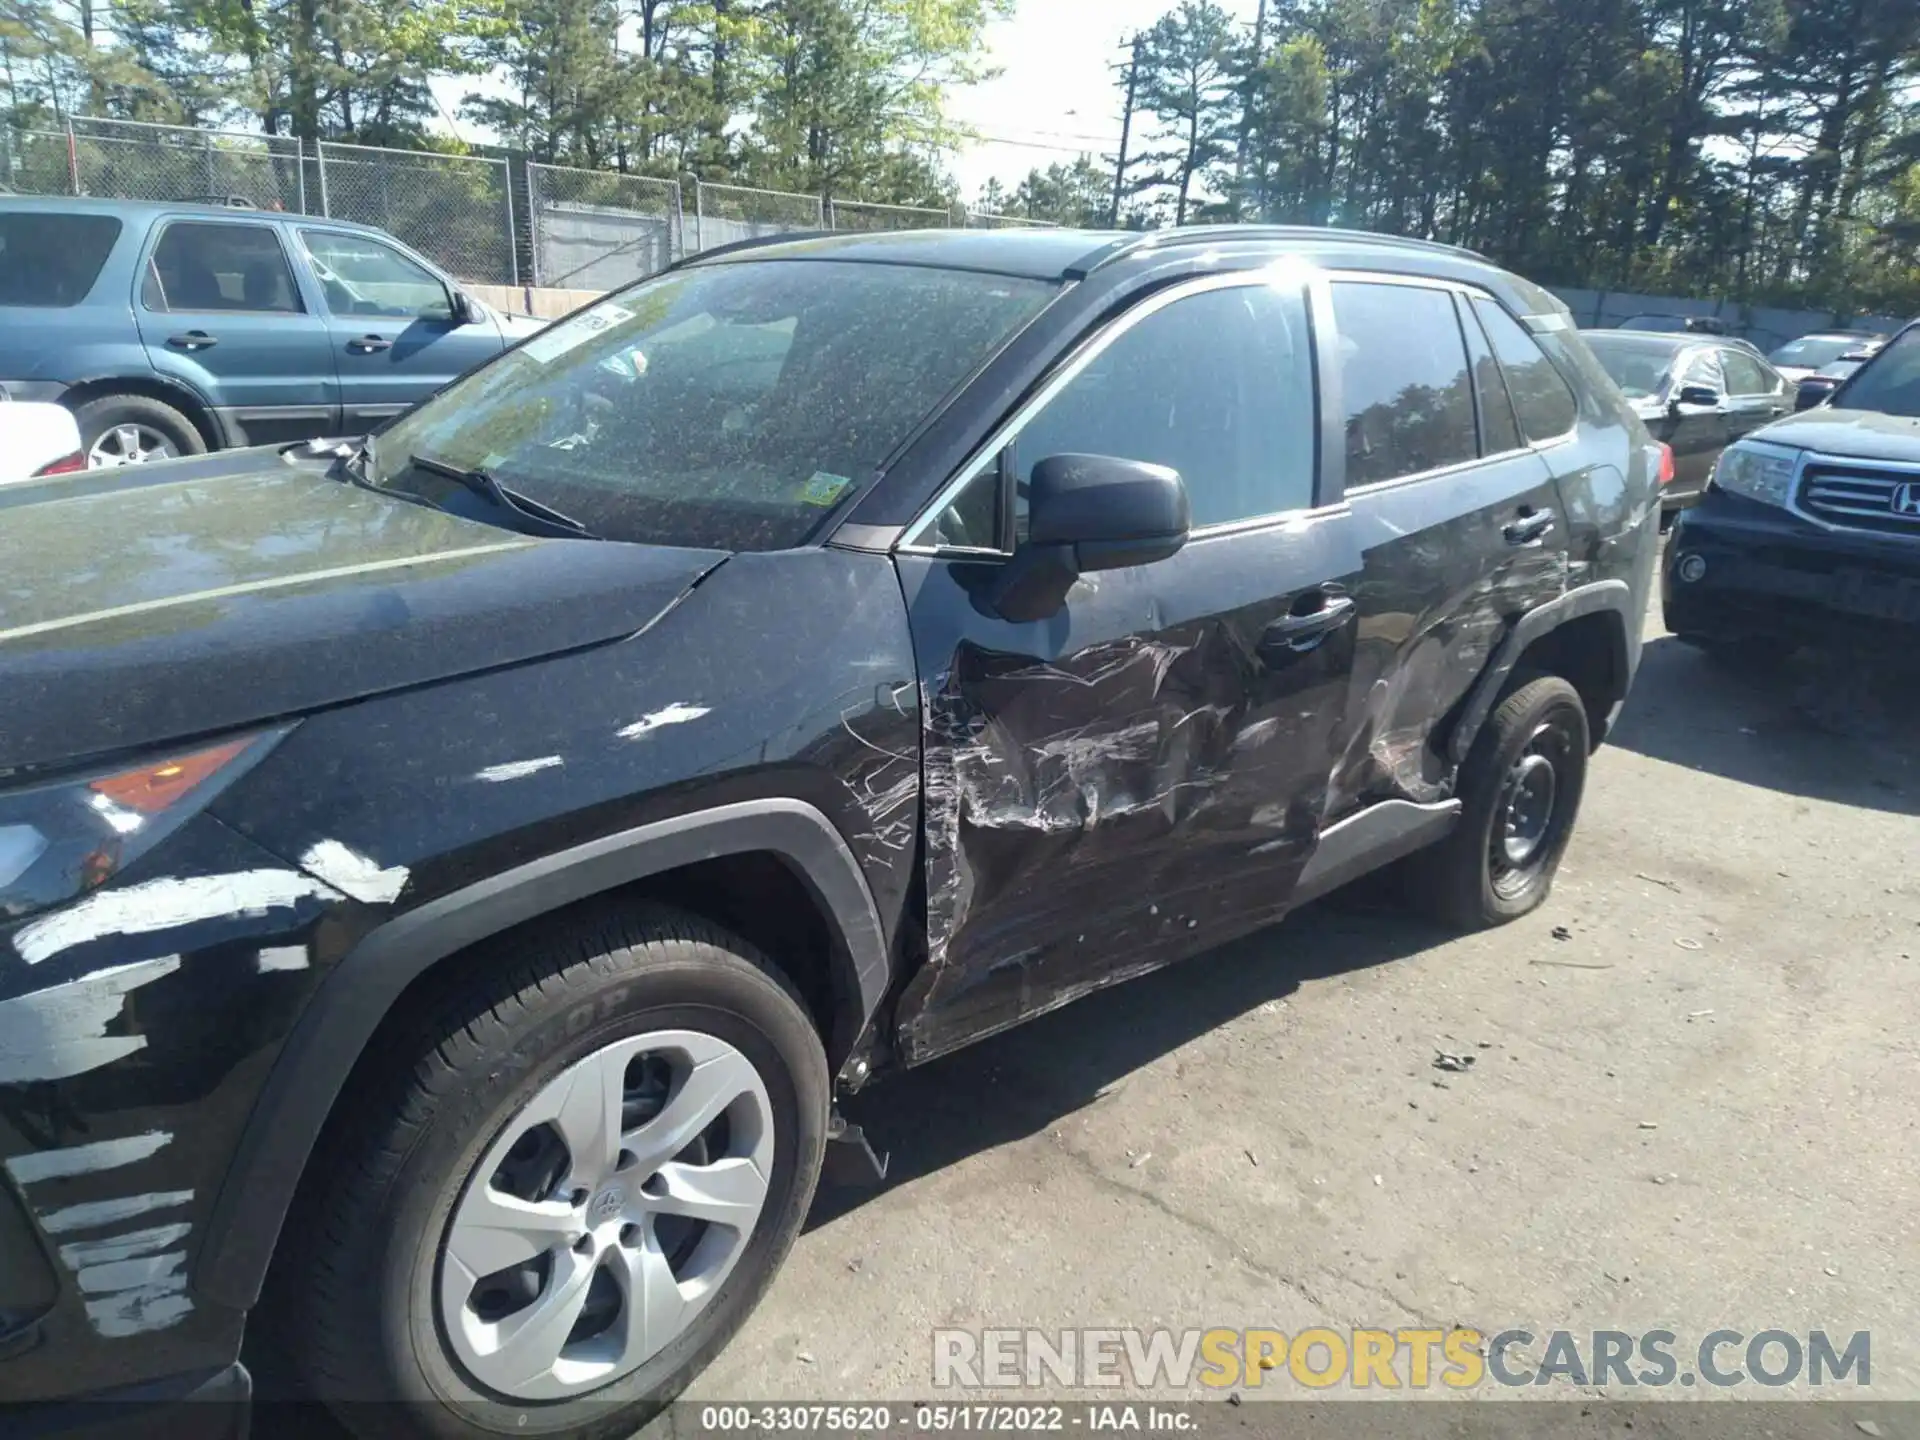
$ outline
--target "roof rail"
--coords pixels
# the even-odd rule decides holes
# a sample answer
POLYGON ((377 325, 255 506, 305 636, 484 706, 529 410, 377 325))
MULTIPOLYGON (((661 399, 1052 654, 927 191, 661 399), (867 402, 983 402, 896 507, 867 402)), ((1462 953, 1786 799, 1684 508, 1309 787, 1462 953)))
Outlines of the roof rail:
POLYGON ((1386 248, 1411 248, 1492 263, 1488 257, 1466 248, 1436 241, 1333 227, 1228 223, 1192 226, 1143 232, 1140 237, 1114 247, 1095 261, 1095 267, 1144 250, 1214 244, 1239 239, 1264 239, 1302 242, 1321 241, 1374 245, 1386 248))

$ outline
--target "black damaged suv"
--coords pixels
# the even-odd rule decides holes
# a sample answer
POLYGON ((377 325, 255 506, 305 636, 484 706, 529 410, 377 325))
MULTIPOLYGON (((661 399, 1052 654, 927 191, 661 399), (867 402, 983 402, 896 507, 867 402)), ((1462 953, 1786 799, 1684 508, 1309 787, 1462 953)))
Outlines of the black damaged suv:
POLYGON ((469 1436, 626 1434, 711 1359, 761 1297, 802 1222, 825 1158, 871 1156, 835 1115, 835 1093, 1274 921, 1305 900, 1392 863, 1402 893, 1467 926, 1511 920, 1544 900, 1575 817, 1588 761, 1629 691, 1657 549, 1661 455, 1550 296, 1464 251, 1363 235, 1245 228, 1142 236, 967 232, 807 239, 705 255, 556 324, 354 446, 254 450, 0 490, 0 1401, 33 1403, 42 1429, 101 1418, 77 1399, 246 1395, 239 1345, 251 1315, 275 1325, 320 1398, 404 1401, 344 1410, 365 1434, 469 1436))

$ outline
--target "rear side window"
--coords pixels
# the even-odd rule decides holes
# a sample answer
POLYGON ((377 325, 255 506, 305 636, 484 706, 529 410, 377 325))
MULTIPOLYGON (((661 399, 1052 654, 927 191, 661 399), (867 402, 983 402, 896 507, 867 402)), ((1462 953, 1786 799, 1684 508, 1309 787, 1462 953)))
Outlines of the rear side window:
POLYGON ((120 220, 112 216, 28 211, 0 214, 0 305, 64 308, 78 304, 89 293, 122 229, 120 220))
POLYGON ((1578 411, 1573 391, 1539 346, 1502 306, 1490 299, 1475 298, 1474 303, 1504 373, 1522 431, 1530 441, 1537 443, 1561 437, 1573 428, 1578 411))
POLYGON ((1472 368, 1474 388, 1480 409, 1482 433, 1482 454, 1489 456, 1499 455, 1522 448, 1523 444, 1506 384, 1481 327, 1468 316, 1463 321, 1472 368))
POLYGON ((1342 370, 1348 489, 1475 460, 1478 454, 1473 399, 1464 340, 1449 291, 1379 282, 1335 282, 1331 288, 1342 370))
POLYGON ((141 298, 148 309, 176 312, 213 312, 300 313, 304 308, 277 234, 271 225, 175 222, 168 225, 151 258, 141 298))

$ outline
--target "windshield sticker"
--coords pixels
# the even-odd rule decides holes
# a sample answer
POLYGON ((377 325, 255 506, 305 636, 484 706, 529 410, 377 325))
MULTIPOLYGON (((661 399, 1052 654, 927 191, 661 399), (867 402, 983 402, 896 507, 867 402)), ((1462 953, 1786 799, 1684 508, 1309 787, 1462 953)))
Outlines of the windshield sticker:
POLYGON ((800 503, 823 508, 830 508, 852 483, 849 478, 824 472, 815 472, 806 483, 800 494, 800 503))
POLYGON ((521 345, 522 352, 539 363, 548 364, 573 349, 633 317, 633 312, 616 304, 604 304, 557 324, 521 345))

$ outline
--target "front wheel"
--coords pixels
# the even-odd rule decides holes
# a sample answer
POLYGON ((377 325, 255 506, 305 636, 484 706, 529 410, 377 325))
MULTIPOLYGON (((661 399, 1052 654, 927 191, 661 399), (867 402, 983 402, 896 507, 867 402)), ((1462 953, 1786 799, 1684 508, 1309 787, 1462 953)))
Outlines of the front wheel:
POLYGON ((304 1211, 311 1229, 282 1322, 295 1339, 310 1388, 361 1435, 382 1437, 623 1436, 635 1432, 715 1356, 758 1302, 798 1232, 815 1187, 825 1140, 830 1088, 819 1035, 790 986, 741 940, 675 911, 606 909, 504 953, 463 961, 467 981, 391 1051, 396 1063, 355 1093, 315 1163, 325 1167, 304 1211))
POLYGON ((1584 786, 1590 748, 1587 710, 1574 686, 1558 676, 1539 676, 1517 686, 1493 712, 1475 741, 1459 777, 1463 811, 1459 825, 1443 843, 1411 858, 1408 881, 1415 898, 1436 917, 1471 930, 1502 924, 1529 913, 1544 903, 1573 828, 1584 786))

